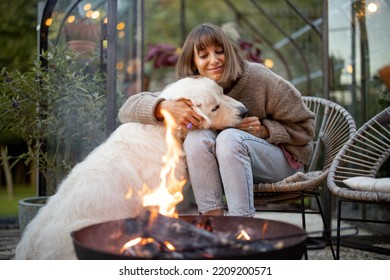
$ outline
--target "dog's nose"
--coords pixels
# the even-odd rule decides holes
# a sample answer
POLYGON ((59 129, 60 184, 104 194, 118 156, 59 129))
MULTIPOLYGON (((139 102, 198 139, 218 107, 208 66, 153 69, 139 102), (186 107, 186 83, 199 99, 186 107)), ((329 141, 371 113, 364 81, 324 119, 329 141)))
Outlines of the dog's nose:
POLYGON ((239 115, 241 118, 245 118, 246 117, 248 113, 248 109, 245 107, 239 107, 239 115))

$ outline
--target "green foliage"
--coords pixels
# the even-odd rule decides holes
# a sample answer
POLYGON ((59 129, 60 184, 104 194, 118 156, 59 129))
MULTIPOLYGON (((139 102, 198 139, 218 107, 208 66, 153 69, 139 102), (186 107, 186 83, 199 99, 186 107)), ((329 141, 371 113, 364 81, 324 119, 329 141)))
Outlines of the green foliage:
POLYGON ((21 71, 26 71, 29 66, 27 62, 36 57, 37 41, 37 35, 36 31, 37 21, 37 3, 41 0, 2 0, 0 3, 0 10, 2 11, 0 23, 0 40, 1 44, 0 61, 0 67, 6 67, 11 70, 18 69, 21 71))
MULTIPOLYGON (((145 29, 146 46, 160 44, 172 44, 176 46, 181 46, 185 38, 181 38, 180 28, 180 1, 174 0, 149 0, 145 2, 145 15, 146 31, 145 29)), ((208 0, 198 0, 196 1, 185 1, 185 29, 183 36, 187 36, 188 33, 194 26, 204 22, 209 22, 220 25, 226 22, 235 20, 235 16, 232 10, 227 6, 225 1, 221 0, 210 1, 208 0)))
POLYGON ((13 197, 9 197, 5 188, 0 188, 0 217, 14 217, 18 216, 18 201, 25 198, 29 197, 36 196, 36 189, 31 186, 23 186, 17 185, 14 189, 14 195, 13 197))
POLYGON ((35 63, 30 71, 22 73, 18 71, 8 72, 3 67, 1 74, 4 79, 0 85, 0 102, 2 110, 0 114, 0 133, 19 135, 27 143, 28 151, 16 156, 15 164, 22 159, 26 165, 33 160, 40 168, 41 173, 52 187, 76 164, 87 155, 90 151, 105 139, 105 101, 104 78, 100 72, 90 72, 94 67, 94 60, 80 61, 80 54, 58 49, 53 50, 42 54, 42 60, 35 63), (47 61, 47 67, 42 67, 42 61, 47 61))

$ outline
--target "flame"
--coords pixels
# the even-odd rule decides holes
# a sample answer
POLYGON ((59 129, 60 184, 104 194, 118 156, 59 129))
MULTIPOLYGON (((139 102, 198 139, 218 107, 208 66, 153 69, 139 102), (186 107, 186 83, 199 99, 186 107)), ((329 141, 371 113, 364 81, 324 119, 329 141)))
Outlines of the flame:
MULTIPOLYGON (((140 194, 143 196, 143 206, 152 209, 149 224, 151 224, 157 216, 157 212, 163 215, 171 217, 178 218, 178 214, 176 212, 176 205, 183 200, 182 190, 186 182, 184 179, 180 180, 175 177, 175 173, 176 167, 182 155, 182 150, 181 145, 175 136, 175 130, 177 126, 172 116, 167 111, 163 110, 162 113, 164 117, 166 128, 166 141, 167 151, 162 159, 163 167, 160 173, 161 182, 157 189, 154 191, 145 184, 140 194), (157 207, 158 211, 154 211, 157 207)), ((154 238, 146 238, 138 237, 129 241, 122 246, 120 253, 122 254, 132 247, 138 245, 145 245, 154 242, 154 238)), ((163 243, 168 250, 174 251, 175 247, 167 241, 163 243)), ((125 198, 130 198, 134 192, 130 188, 125 198)))
MULTIPOLYGON (((175 135, 176 124, 172 116, 167 111, 161 110, 164 117, 166 128, 166 138, 167 152, 162 159, 164 164, 160 174, 161 183, 158 188, 154 192, 148 193, 143 197, 143 207, 152 206, 158 206, 160 214, 171 217, 178 217, 177 213, 175 213, 176 205, 183 200, 182 190, 187 180, 180 180, 175 177, 175 170, 182 154, 181 146, 175 135)), ((147 186, 143 187, 147 189, 147 186)))
POLYGON ((122 254, 129 248, 138 244, 142 241, 142 238, 141 237, 137 237, 137 238, 131 240, 126 243, 122 246, 120 250, 120 254, 122 254))
POLYGON ((237 235, 236 239, 239 240, 249 240, 251 239, 249 235, 246 231, 242 229, 238 235, 237 235))
POLYGON ((166 241, 165 240, 164 244, 166 247, 168 249, 172 251, 177 250, 175 248, 170 242, 166 241))
POLYGON ((264 237, 267 232, 268 228, 268 222, 269 221, 265 222, 262 228, 261 232, 261 236, 264 237))

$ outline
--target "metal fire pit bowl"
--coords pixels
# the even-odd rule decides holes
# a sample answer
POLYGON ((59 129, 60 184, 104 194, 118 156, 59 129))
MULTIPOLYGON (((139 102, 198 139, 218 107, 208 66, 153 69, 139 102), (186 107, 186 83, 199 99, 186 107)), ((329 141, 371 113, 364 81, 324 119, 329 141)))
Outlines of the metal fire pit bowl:
MULTIPOLYGON (((206 223, 211 226, 214 232, 225 232, 223 233, 235 232, 243 228, 251 237, 251 242, 267 242, 267 244, 279 244, 273 249, 264 251, 260 250, 250 254, 241 254, 236 251, 231 254, 227 250, 222 248, 224 254, 222 258, 218 257, 214 259, 269 259, 273 260, 280 259, 290 260, 297 259, 301 259, 305 250, 307 237, 304 230, 294 225, 278 221, 245 217, 215 216, 204 216, 186 215, 178 218, 191 224, 202 224, 206 223)), ((115 220, 86 227, 71 233, 76 253, 78 258, 86 260, 109 259, 123 260, 128 259, 143 259, 143 258, 121 255, 119 250, 126 242, 139 236, 139 232, 127 230, 135 225, 137 222, 135 218, 115 220)), ((197 256, 191 259, 207 259, 209 258, 197 256)))

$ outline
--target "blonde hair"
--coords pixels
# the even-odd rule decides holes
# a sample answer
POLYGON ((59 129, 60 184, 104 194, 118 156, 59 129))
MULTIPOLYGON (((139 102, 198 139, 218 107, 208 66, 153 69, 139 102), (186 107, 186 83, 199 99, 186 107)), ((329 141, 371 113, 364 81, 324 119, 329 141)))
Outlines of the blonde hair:
POLYGON ((244 59, 236 45, 231 41, 229 39, 220 27, 210 23, 204 23, 195 27, 188 35, 183 45, 181 54, 176 65, 176 74, 178 79, 199 74, 194 63, 194 54, 195 50, 203 50, 209 46, 222 46, 224 51, 225 61, 225 68, 220 82, 221 84, 238 79, 241 75, 243 71, 243 67, 244 59))

